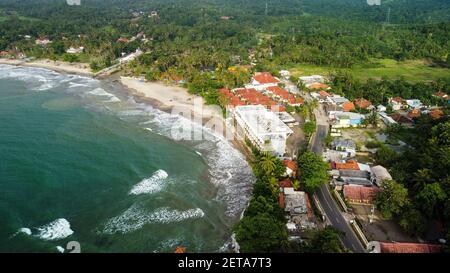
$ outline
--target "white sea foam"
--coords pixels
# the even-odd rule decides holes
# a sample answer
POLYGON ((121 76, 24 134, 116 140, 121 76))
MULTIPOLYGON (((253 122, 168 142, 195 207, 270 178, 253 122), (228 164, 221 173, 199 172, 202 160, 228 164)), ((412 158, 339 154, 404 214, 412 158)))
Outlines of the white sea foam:
MULTIPOLYGON (((143 104, 135 103, 137 108, 148 112, 154 119, 144 121, 158 124, 153 130, 153 132, 180 141, 193 146, 197 154, 205 158, 205 162, 208 164, 211 181, 218 189, 217 199, 225 203, 227 208, 226 214, 231 217, 238 216, 244 210, 251 195, 251 186, 255 179, 253 173, 244 156, 236 149, 222 135, 204 127, 201 125, 183 117, 177 115, 173 115, 143 104), (187 135, 180 130, 174 130, 174 128, 185 128, 190 130, 192 136, 200 134, 204 136, 203 140, 181 140, 187 135)), ((129 103, 134 103, 131 99, 129 103)))
POLYGON ((168 176, 168 174, 163 170, 158 170, 149 178, 143 180, 134 186, 131 190, 129 194, 137 195, 142 194, 149 194, 157 192, 162 190, 165 181, 168 176))
POLYGON ((31 229, 27 228, 19 228, 19 230, 15 233, 14 234, 12 237, 14 237, 22 233, 23 234, 30 235, 32 234, 31 229))
POLYGON ((70 223, 65 219, 63 217, 41 227, 37 227, 38 234, 37 232, 36 236, 44 240, 58 240, 63 239, 73 234, 74 233, 70 226, 70 223))
POLYGON ((87 94, 95 96, 106 97, 110 99, 103 101, 108 103, 111 102, 120 102, 121 100, 116 96, 106 91, 102 88, 99 87, 85 93, 87 94))
POLYGON ((65 76, 46 69, 25 67, 20 67, 5 65, 0 65, 0 79, 12 79, 21 81, 26 83, 28 88, 35 91, 44 91, 58 86, 65 76))
POLYGON ((147 224, 167 224, 184 221, 191 219, 196 219, 204 217, 204 212, 199 208, 182 211, 177 210, 166 207, 159 208, 153 211, 149 212, 139 205, 135 204, 120 215, 110 219, 106 224, 102 232, 107 234, 124 233, 122 234, 133 232, 140 229, 147 224))

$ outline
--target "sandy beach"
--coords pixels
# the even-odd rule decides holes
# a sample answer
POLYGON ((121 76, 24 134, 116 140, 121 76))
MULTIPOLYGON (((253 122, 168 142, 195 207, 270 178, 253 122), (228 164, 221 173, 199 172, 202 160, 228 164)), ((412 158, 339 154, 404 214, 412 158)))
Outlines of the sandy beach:
POLYGON ((135 78, 127 77, 121 77, 120 82, 126 87, 136 92, 135 95, 139 95, 155 100, 160 103, 159 107, 167 111, 185 110, 189 110, 193 116, 201 118, 204 124, 204 122, 213 118, 217 118, 223 120, 221 109, 217 106, 206 105, 202 97, 194 95, 188 93, 187 89, 176 86, 171 86, 156 82, 145 82, 135 78))
POLYGON ((45 59, 41 60, 36 60, 28 62, 22 60, 12 59, 0 59, 0 64, 18 65, 23 66, 43 68, 59 72, 76 74, 89 76, 93 76, 95 74, 91 70, 88 64, 80 63, 70 63, 58 61, 53 61, 45 59))

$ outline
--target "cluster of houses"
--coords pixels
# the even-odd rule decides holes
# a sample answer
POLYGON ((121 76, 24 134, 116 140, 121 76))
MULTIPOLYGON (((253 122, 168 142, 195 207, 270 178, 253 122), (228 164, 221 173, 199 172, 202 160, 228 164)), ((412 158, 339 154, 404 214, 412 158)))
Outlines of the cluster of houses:
MULTIPOLYGON (((330 173, 336 191, 340 192, 347 204, 354 205, 373 206, 374 199, 377 193, 381 191, 381 187, 384 182, 393 179, 387 169, 380 165, 374 166, 360 163, 355 159, 356 153, 356 145, 353 140, 336 138, 332 141, 331 146, 324 154, 325 159, 329 161, 331 169, 330 173)), ((434 244, 401 242, 389 242, 371 241, 367 243, 367 248, 370 253, 436 253, 442 251, 442 246, 434 244)))
MULTIPOLYGON (((423 105, 421 101, 417 99, 408 99, 406 100, 400 97, 392 97, 394 98, 389 98, 388 102, 394 112, 390 114, 386 114, 386 107, 380 104, 377 108, 379 112, 379 115, 384 123, 387 125, 397 124, 401 124, 408 127, 412 126, 415 119, 423 115, 428 115, 434 119, 438 119, 442 117, 445 113, 438 107, 431 107, 423 105)), ((446 93, 440 91, 434 94, 434 96, 440 99, 447 101, 447 103, 450 103, 450 99, 446 93)))
POLYGON ((356 154, 356 145, 353 140, 336 138, 332 141, 330 149, 325 152, 324 156, 330 163, 331 169, 330 173, 337 191, 341 191, 344 198, 349 204, 372 204, 375 194, 379 191, 383 181, 392 180, 391 176, 387 169, 382 166, 371 166, 357 162, 355 158, 356 154))
POLYGON ((236 88, 232 90, 224 88, 220 89, 219 92, 228 99, 228 105, 227 107, 232 109, 238 106, 247 105, 262 105, 274 111, 281 112, 286 112, 286 105, 295 106, 299 106, 304 103, 303 98, 296 94, 294 94, 279 86, 280 80, 272 75, 271 73, 265 72, 257 72, 252 78, 251 83, 245 85, 245 88, 236 88))
POLYGON ((303 99, 298 95, 292 93, 279 86, 280 80, 267 72, 256 73, 249 84, 245 85, 245 88, 238 88, 231 90, 223 88, 218 91, 227 101, 227 110, 233 118, 235 125, 236 133, 240 136, 247 139, 262 151, 269 152, 278 157, 283 157, 286 153, 286 141, 294 132, 289 128, 298 124, 295 118, 286 112, 286 105, 299 106, 303 104, 303 99))
MULTIPOLYGON (((355 127, 360 126, 365 118, 364 114, 354 112, 356 108, 354 103, 344 97, 322 90, 318 92, 311 92, 311 96, 323 104, 326 111, 328 115, 329 120, 333 128, 344 128, 355 127)), ((362 101, 358 100, 356 101, 358 104, 362 101)))

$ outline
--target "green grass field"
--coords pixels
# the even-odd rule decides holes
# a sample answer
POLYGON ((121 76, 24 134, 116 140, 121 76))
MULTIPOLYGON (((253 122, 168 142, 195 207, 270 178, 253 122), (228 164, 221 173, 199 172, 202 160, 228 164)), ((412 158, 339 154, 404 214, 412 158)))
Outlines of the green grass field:
MULTIPOLYGON (((20 16, 19 15, 19 19, 22 20, 35 21, 39 21, 40 19, 30 17, 20 16)), ((9 17, 7 16, 1 16, 0 14, 0 22, 6 21, 9 17)))
MULTIPOLYGON (((356 65, 350 69, 343 69, 344 71, 348 71, 357 79, 364 81, 370 78, 379 79, 386 77, 390 79, 396 79, 403 77, 408 81, 414 82, 421 81, 432 81, 441 78, 450 78, 450 68, 432 67, 429 62, 422 60, 412 60, 401 62, 389 59, 382 59, 380 60, 373 60, 373 65, 356 65)), ((307 64, 300 64, 290 68, 291 73, 295 76, 302 76, 316 74, 327 75, 328 73, 338 70, 332 67, 322 66, 318 66, 307 64)))

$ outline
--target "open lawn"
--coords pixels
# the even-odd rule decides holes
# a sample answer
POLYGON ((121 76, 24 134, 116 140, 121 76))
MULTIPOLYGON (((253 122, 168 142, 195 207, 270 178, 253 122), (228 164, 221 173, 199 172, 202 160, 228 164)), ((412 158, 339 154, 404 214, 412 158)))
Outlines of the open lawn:
MULTIPOLYGON (((431 63, 424 60, 410 60, 402 62, 398 62, 390 59, 381 59, 379 60, 373 60, 371 64, 365 65, 356 65, 350 69, 341 69, 341 70, 350 72, 355 78, 364 81, 370 78, 379 79, 386 77, 390 79, 396 79, 403 77, 407 80, 412 82, 434 80, 441 78, 450 78, 450 69, 441 67, 432 67, 431 63)), ((340 70, 332 67, 311 65, 312 64, 300 64, 290 68, 291 73, 295 76, 300 76, 316 74, 326 75, 331 72, 338 70, 340 70)))

